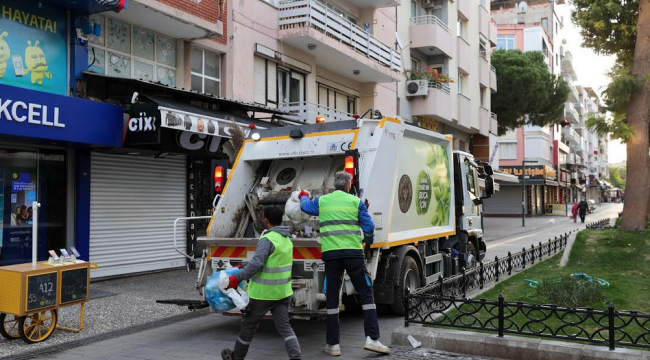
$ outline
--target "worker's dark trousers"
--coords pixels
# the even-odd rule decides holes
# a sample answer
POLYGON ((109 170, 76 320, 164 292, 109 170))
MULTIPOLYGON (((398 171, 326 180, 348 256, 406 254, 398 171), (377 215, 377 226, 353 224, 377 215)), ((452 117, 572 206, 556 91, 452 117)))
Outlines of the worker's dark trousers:
POLYGON ((580 211, 579 214, 582 224, 583 223, 585 222, 586 215, 586 211, 580 211))
POLYGON ((242 321, 240 333, 235 345, 234 352, 234 356, 236 360, 245 359, 251 342, 259 324, 268 311, 271 311, 276 328, 284 342, 287 353, 290 359, 302 359, 300 346, 296 336, 289 322, 289 308, 291 296, 284 299, 275 301, 249 299, 250 312, 246 313, 242 321))
POLYGON ((365 335, 374 340, 378 340, 380 336, 376 309, 370 276, 367 271, 364 259, 358 258, 349 258, 347 259, 337 259, 325 261, 327 309, 327 344, 332 345, 339 344, 340 340, 339 315, 339 295, 343 280, 344 270, 348 274, 356 291, 360 298, 362 305, 364 317, 364 325, 365 335))

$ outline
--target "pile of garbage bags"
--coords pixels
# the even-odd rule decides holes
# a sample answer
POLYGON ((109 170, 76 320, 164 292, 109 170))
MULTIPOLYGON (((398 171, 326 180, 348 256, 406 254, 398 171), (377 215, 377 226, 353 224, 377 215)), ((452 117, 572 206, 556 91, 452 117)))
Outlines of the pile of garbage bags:
POLYGON ((219 312, 226 312, 236 308, 241 311, 248 305, 249 299, 248 295, 246 291, 247 286, 247 282, 242 281, 236 289, 227 289, 229 282, 229 276, 238 274, 242 269, 237 268, 231 268, 216 272, 207 280, 205 287, 205 298, 212 308, 219 312))

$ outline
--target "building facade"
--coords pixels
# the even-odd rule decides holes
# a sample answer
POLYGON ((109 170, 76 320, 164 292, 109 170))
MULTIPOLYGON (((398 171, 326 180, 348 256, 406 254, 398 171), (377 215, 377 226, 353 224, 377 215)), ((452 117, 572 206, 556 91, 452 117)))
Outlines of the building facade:
POLYGON ((526 182, 524 210, 521 206, 523 195, 522 184, 501 187, 501 192, 495 196, 492 207, 486 209, 486 213, 493 215, 520 216, 523 210, 527 215, 567 215, 572 204, 583 197, 600 202, 600 191, 607 185, 600 182, 601 172, 603 157, 595 157, 592 148, 606 144, 606 139, 599 136, 585 126, 585 121, 598 110, 599 99, 593 90, 578 85, 572 55, 562 37, 563 19, 557 14, 557 8, 564 1, 548 0, 514 1, 494 0, 492 4, 492 15, 498 24, 497 49, 542 52, 551 73, 562 76, 569 86, 570 92, 565 104, 565 116, 557 124, 543 127, 526 125, 499 137, 500 165, 506 169, 523 169, 525 160, 526 168, 546 173, 526 182), (590 184, 598 184, 598 189, 590 190, 590 184))

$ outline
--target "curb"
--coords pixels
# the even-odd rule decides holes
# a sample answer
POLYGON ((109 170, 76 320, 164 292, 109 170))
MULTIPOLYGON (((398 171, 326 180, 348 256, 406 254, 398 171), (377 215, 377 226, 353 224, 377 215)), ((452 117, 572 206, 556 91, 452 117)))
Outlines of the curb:
POLYGON ((176 323, 197 318, 210 314, 209 309, 202 309, 186 313, 177 315, 167 318, 122 329, 113 330, 106 333, 96 335, 86 338, 80 339, 26 352, 21 354, 16 354, 0 357, 0 360, 22 360, 31 359, 38 356, 46 355, 50 355, 54 353, 70 350, 79 347, 111 339, 121 337, 162 327, 176 323))
POLYGON ((650 351, 622 348, 611 351, 606 347, 525 337, 507 336, 501 338, 494 334, 426 327, 412 325, 408 327, 398 327, 392 334, 392 345, 410 346, 410 342, 406 339, 410 335, 422 343, 422 347, 462 354, 511 360, 518 360, 522 359, 531 360, 650 360, 650 351))

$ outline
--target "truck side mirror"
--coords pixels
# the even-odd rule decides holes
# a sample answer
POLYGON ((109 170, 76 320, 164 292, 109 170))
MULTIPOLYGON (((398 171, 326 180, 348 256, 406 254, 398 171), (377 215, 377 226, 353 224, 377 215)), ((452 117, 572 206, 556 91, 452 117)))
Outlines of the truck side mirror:
POLYGON ((475 198, 472 200, 475 206, 482 205, 484 203, 482 198, 475 198))
POLYGON ((485 179, 485 196, 482 197, 483 199, 492 197, 493 196, 495 192, 494 179, 489 175, 487 175, 485 179))
POLYGON ((483 165, 484 173, 489 176, 493 175, 493 171, 492 166, 486 163, 486 164, 483 165))

